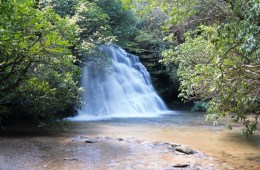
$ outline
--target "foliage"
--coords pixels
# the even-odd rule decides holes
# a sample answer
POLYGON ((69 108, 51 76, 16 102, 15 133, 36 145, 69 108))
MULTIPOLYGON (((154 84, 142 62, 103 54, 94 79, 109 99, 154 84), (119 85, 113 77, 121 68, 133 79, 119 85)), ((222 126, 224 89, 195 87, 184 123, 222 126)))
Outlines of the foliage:
POLYGON ((125 0, 121 0, 122 3, 124 8, 127 9, 131 10, 137 17, 137 21, 136 26, 139 31, 136 33, 132 40, 128 45, 127 47, 131 49, 133 51, 139 53, 149 53, 153 55, 157 58, 159 57, 161 52, 165 47, 168 43, 163 42, 164 34, 161 27, 163 26, 165 21, 167 17, 160 8, 156 7, 154 2, 152 1, 145 1, 137 0, 131 1, 125 0))
POLYGON ((142 31, 141 32, 135 39, 138 44, 138 47, 145 49, 150 53, 154 54, 158 59, 159 57, 161 52, 167 47, 168 43, 163 41, 164 36, 165 36, 163 32, 162 31, 162 27, 167 17, 160 9, 156 8, 153 8, 150 13, 144 14, 138 24, 138 28, 142 31))
POLYGON ((60 16, 68 18, 70 22, 77 26, 76 34, 77 40, 75 44, 72 48, 73 53, 77 59, 77 65, 83 66, 86 61, 90 60, 91 56, 103 56, 97 51, 98 46, 103 44, 110 43, 113 41, 116 41, 116 37, 113 34, 111 26, 109 25, 110 19, 109 15, 105 13, 103 9, 96 4, 100 1, 82 0, 65 0, 64 2, 60 0, 42 0, 40 5, 44 7, 47 6, 53 8, 60 16), (67 8, 69 10, 63 10, 67 8))
POLYGON ((117 44, 123 47, 126 47, 137 33, 140 31, 136 28, 137 20, 133 13, 129 10, 124 9, 120 0, 99 0, 95 2, 109 17, 108 24, 110 25, 113 35, 117 37, 117 44))
POLYGON ((77 6, 80 0, 40 0, 40 4, 39 4, 41 8, 44 8, 48 6, 51 6, 53 10, 63 18, 67 16, 71 17, 71 16, 75 15, 76 9, 77 6))
POLYGON ((91 54, 95 48, 99 45, 107 43, 111 43, 115 38, 112 33, 111 31, 111 27, 109 24, 108 20, 110 19, 108 15, 101 9, 103 8, 98 7, 96 3, 87 1, 85 2, 80 2, 77 7, 75 15, 72 17, 72 21, 79 27, 78 34, 78 40, 77 44, 78 56, 81 60, 85 60, 86 58, 86 54, 91 54))
POLYGON ((30 114, 37 118, 42 117, 46 118, 55 117, 56 113, 63 111, 76 104, 79 98, 79 94, 80 90, 77 86, 77 81, 80 69, 74 63, 76 58, 71 55, 70 48, 75 41, 75 26, 69 23, 67 19, 62 19, 48 7, 38 11, 34 0, 22 0, 18 2, 14 0, 8 1, 1 1, 0 6, 0 63, 0 79, 1 83, 0 88, 0 113, 5 115, 8 113, 25 113, 30 114))
MULTIPOLYGON (((163 53, 164 56, 163 63, 175 62, 178 66, 178 73, 181 83, 181 92, 180 97, 191 100, 197 99, 210 100, 209 105, 207 118, 212 118, 217 121, 230 113, 234 113, 234 120, 243 122, 246 128, 244 131, 246 135, 250 135, 256 130, 260 112, 260 106, 259 102, 260 98, 259 91, 260 68, 259 51, 259 35, 260 28, 259 17, 260 5, 259 0, 249 0, 245 1, 241 0, 236 1, 212 0, 208 2, 202 1, 196 1, 197 3, 187 5, 183 4, 181 7, 185 10, 192 8, 193 10, 188 17, 182 15, 187 15, 177 9, 173 12, 181 16, 174 15, 170 23, 178 25, 186 32, 186 37, 181 41, 175 41, 178 37, 175 31, 166 38, 177 46, 168 50, 163 53), (214 3, 217 10, 211 9, 214 15, 203 17, 206 14, 201 13, 205 6, 211 7, 214 3), (193 23, 197 23, 193 26, 186 27, 186 23, 193 23), (202 23, 209 26, 196 26, 202 23), (249 114, 253 114, 254 119, 250 118, 249 114), (192 31, 185 31, 187 28, 192 31)), ((169 25, 168 30, 173 29, 169 25)))
POLYGON ((207 110, 208 106, 208 102, 202 101, 197 101, 197 103, 196 101, 194 105, 191 110, 191 111, 195 111, 204 112, 207 110))
POLYGON ((125 9, 134 9, 134 10, 136 14, 137 15, 141 16, 146 14, 150 12, 150 10, 152 10, 156 5, 160 4, 160 0, 156 1, 157 0, 121 0, 122 4, 125 9))

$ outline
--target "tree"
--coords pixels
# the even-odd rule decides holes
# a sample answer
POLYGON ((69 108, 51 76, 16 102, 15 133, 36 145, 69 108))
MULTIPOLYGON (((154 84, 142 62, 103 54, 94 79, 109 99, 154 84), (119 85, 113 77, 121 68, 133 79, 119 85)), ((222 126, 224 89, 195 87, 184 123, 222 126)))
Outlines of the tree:
POLYGON ((84 49, 84 47, 89 50, 95 46, 95 45, 99 45, 110 42, 113 40, 113 36, 112 32, 111 27, 109 24, 109 17, 96 3, 87 1, 85 2, 80 2, 76 10, 76 12, 72 19, 77 24, 79 28, 78 34, 79 41, 82 45, 84 49), (89 44, 90 48, 86 48, 89 44))
MULTIPOLYGON (((181 7, 185 10, 192 8, 193 12, 185 19, 184 13, 179 12, 180 17, 173 16, 173 24, 182 25, 181 28, 185 28, 186 23, 197 22, 195 26, 202 23, 209 26, 189 27, 185 38, 177 43, 170 49, 164 52, 164 63, 174 62, 178 64, 178 73, 181 83, 181 92, 180 96, 190 100, 210 100, 207 118, 213 118, 217 121, 222 118, 231 113, 233 118, 237 121, 241 120, 244 124, 246 128, 243 132, 247 135, 252 134, 257 128, 257 124, 259 120, 260 109, 259 79, 260 81, 259 36, 260 27, 259 18, 260 5, 259 0, 249 0, 245 1, 241 0, 235 1, 213 0, 201 5, 205 1, 198 1, 190 6, 183 3, 181 7), (215 4, 218 13, 213 10, 214 15, 201 19, 201 10, 205 5, 215 4)), ((174 36, 178 38, 174 31, 167 39, 172 42, 174 36)), ((173 13, 178 13, 178 9, 173 13)), ((172 27, 168 27, 169 31, 172 27)))
POLYGON ((48 6, 52 7, 55 12, 63 18, 68 17, 72 17, 74 14, 75 16, 76 8, 80 0, 39 0, 39 6, 42 8, 44 8, 48 6))
POLYGON ((32 117, 40 117, 44 118, 53 117, 59 112, 63 111, 76 104, 79 98, 80 89, 77 86, 77 81, 79 74, 80 68, 74 64, 75 58, 71 53, 70 48, 75 41, 75 33, 76 27, 68 22, 68 20, 60 18, 54 11, 49 8, 45 8, 41 10, 37 9, 34 0, 22 0, 18 2, 14 0, 8 1, 1 1, 0 6, 0 78, 1 83, 0 88, 0 116, 9 113, 26 113, 32 115, 32 117))
POLYGON ((112 32, 115 37, 116 35, 117 40, 115 43, 123 47, 129 47, 129 45, 132 41, 134 37, 138 34, 139 29, 137 27, 137 21, 136 16, 134 16, 133 12, 124 8, 120 0, 99 0, 95 2, 97 3, 97 4, 109 17, 108 24, 109 24, 111 28, 111 32, 112 32))

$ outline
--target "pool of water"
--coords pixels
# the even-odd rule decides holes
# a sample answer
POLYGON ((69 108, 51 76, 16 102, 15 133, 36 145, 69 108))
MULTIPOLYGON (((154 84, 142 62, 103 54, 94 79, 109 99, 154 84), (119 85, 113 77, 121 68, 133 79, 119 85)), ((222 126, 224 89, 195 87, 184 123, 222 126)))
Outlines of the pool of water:
MULTIPOLYGON (((154 142, 165 142, 183 144, 200 151, 214 158, 221 169, 245 169, 256 170, 260 169, 260 136, 259 129, 253 137, 247 138, 240 134, 241 130, 241 124, 237 123, 233 123, 233 130, 228 130, 226 129, 229 119, 222 120, 217 126, 213 126, 211 122, 204 121, 205 118, 204 113, 198 113, 182 111, 175 111, 156 117, 118 118, 114 118, 102 120, 90 121, 73 121, 61 131, 59 130, 35 130, 31 124, 17 124, 13 126, 7 127, 3 138, 0 137, 0 140, 7 140, 6 136, 15 140, 15 142, 23 140, 44 144, 44 149, 46 153, 53 153, 53 159, 56 159, 56 152, 53 148, 63 145, 69 148, 69 145, 65 144, 67 140, 77 136, 99 137, 105 137, 131 139, 154 142)), ((114 149, 120 156, 121 152, 120 149, 114 149)), ((8 141, 4 144, 8 147, 8 141)), ((60 155, 65 154, 61 151, 60 155)), ((77 147, 72 147, 76 150, 77 150, 77 147)), ((105 150, 109 150, 106 146, 105 150)), ((103 168, 106 164, 104 162, 103 168)), ((109 151, 111 154, 113 151, 109 151)))
POLYGON ((142 118, 115 118, 97 121, 79 122, 72 122, 71 126, 68 129, 67 135, 78 134, 76 135, 99 136, 107 136, 116 137, 135 138, 141 140, 171 142, 183 144, 202 151, 218 160, 223 169, 225 169, 225 164, 229 164, 229 169, 260 169, 260 136, 259 129, 255 134, 255 135, 248 138, 241 135, 241 123, 232 123, 233 127, 233 130, 228 130, 227 126, 231 119, 226 119, 219 122, 217 126, 213 126, 211 122, 206 122, 204 113, 200 113, 181 111, 174 111, 172 112, 158 117, 142 118))

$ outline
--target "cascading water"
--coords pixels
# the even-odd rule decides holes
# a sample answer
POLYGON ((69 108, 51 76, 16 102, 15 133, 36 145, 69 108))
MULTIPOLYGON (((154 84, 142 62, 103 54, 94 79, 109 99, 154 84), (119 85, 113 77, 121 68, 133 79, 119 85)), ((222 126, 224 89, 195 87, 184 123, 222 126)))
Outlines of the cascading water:
POLYGON ((101 52, 109 56, 111 64, 107 64, 107 67, 102 66, 95 60, 88 62, 83 70, 83 74, 81 82, 85 90, 81 97, 85 103, 82 108, 78 111, 79 115, 73 119, 75 120, 88 120, 94 118, 119 117, 142 117, 151 116, 167 110, 167 108, 162 99, 157 94, 152 85, 150 76, 145 67, 140 62, 137 56, 129 54, 119 47, 113 46, 104 46, 100 48, 101 52))

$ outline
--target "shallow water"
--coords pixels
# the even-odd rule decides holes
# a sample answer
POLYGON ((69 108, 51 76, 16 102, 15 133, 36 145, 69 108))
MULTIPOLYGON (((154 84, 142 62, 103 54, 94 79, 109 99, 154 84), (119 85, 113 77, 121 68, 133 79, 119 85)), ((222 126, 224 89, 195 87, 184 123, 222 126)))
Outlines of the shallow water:
POLYGON ((156 141, 171 142, 184 144, 201 151, 213 157, 217 160, 222 169, 260 169, 260 134, 258 130, 253 137, 247 138, 241 135, 241 124, 233 123, 233 130, 227 130, 226 126, 230 120, 224 120, 214 127, 211 122, 204 121, 204 113, 184 112, 177 111, 171 114, 167 114, 160 117, 144 118, 128 118, 124 119, 120 118, 114 118, 109 120, 86 122, 73 122, 69 130, 69 134, 74 134, 92 136, 109 136, 114 137, 135 138, 141 140, 156 141))
POLYGON ((200 161, 200 165, 207 169, 211 167, 222 169, 241 169, 256 170, 260 169, 260 134, 258 130, 253 137, 247 138, 239 134, 241 129, 239 124, 234 124, 234 129, 231 131, 226 129, 227 120, 222 122, 217 126, 212 126, 212 122, 205 122, 203 113, 181 112, 173 112, 170 114, 166 114, 159 117, 141 118, 116 118, 104 120, 92 121, 84 121, 71 122, 64 131, 37 131, 28 124, 18 128, 18 124, 12 127, 8 127, 4 137, 0 137, 0 155, 5 152, 5 159, 9 163, 15 162, 17 166, 20 160, 22 165, 26 162, 28 166, 19 166, 13 169, 45 169, 141 169, 165 169, 167 162, 176 161, 167 153, 160 154, 163 151, 151 148, 149 142, 164 142, 183 144, 202 152, 214 158, 214 163, 210 159, 202 156, 202 157, 189 158, 190 163, 195 160, 200 161), (83 143, 72 142, 73 139, 81 136, 106 139, 112 139, 110 140, 102 141, 94 145, 87 145, 83 143), (74 156, 79 157, 77 161, 64 162, 63 157, 72 157, 74 156), (112 140, 113 139, 123 138, 125 143, 122 143, 112 140), (89 168, 85 168, 87 164, 89 168))

